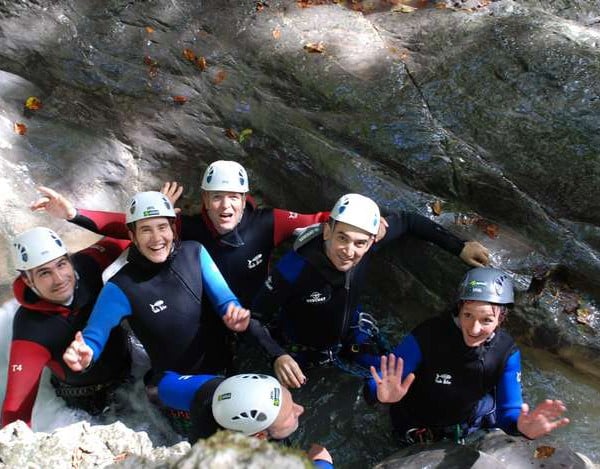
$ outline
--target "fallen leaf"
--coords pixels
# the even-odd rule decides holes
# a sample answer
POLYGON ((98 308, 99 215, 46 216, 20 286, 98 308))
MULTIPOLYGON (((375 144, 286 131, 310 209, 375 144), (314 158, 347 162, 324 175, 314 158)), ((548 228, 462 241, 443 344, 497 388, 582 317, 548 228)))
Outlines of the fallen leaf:
POLYGON ((159 69, 157 66, 151 66, 148 71, 148 73, 151 78, 155 78, 158 75, 159 69))
POLYGON ((151 34, 155 31, 154 28, 153 28, 149 26, 148 25, 145 29, 146 33, 151 34))
POLYGON ((240 144, 241 143, 242 143, 247 139, 253 134, 253 130, 249 128, 246 128, 240 132, 238 140, 240 144))
POLYGON ((260 1, 256 3, 256 11, 259 12, 264 10, 264 8, 269 6, 266 2, 260 1))
POLYGON ((38 110, 42 108, 42 102, 37 97, 31 96, 32 97, 28 97, 25 103, 25 107, 30 110, 34 111, 38 110))
POLYGON ((438 9, 447 9, 448 7, 446 3, 442 2, 439 2, 435 4, 435 8, 438 9))
POLYGON ((220 70, 215 73, 215 74, 212 81, 216 85, 220 84, 222 82, 226 79, 227 75, 227 74, 224 70, 220 70))
POLYGON ((206 70, 207 66, 207 63, 205 57, 201 56, 202 57, 198 57, 195 62, 198 68, 202 71, 206 70))
POLYGON ((230 139, 234 140, 238 140, 238 135, 236 131, 230 128, 226 128, 228 129, 225 129, 225 136, 230 139))
POLYGON ((591 312, 588 308, 583 307, 577 309, 576 320, 578 323, 582 324, 589 325, 591 312))
POLYGON ((184 96, 180 95, 175 95, 177 96, 173 96, 173 100, 175 104, 181 105, 185 104, 188 100, 188 98, 184 96))
POLYGON ((431 204, 431 208, 434 214, 434 215, 439 216, 442 212, 442 204, 440 200, 436 200, 431 204))
POLYGON ((407 5, 400 4, 402 5, 397 5, 391 8, 391 12, 411 13, 417 10, 417 8, 407 5))
POLYGON ((27 131, 27 127, 25 124, 21 123, 15 123, 14 126, 14 131, 19 135, 25 135, 27 131))
POLYGON ((313 53, 323 53, 325 49, 325 44, 321 41, 317 43, 308 43, 304 45, 304 49, 308 51, 306 52, 313 53))
POLYGON ((158 65, 157 61, 152 58, 149 56, 145 56, 144 59, 144 64, 150 66, 156 66, 158 65))
POLYGON ((488 236, 489 237, 493 239, 497 238, 499 230, 499 229, 498 225, 494 224, 488 224, 484 229, 484 231, 488 236))
POLYGON ((273 38, 277 40, 278 39, 281 37, 281 31, 278 26, 277 29, 276 27, 272 32, 272 34, 273 38))
POLYGON ((187 48, 183 50, 183 57, 188 60, 192 62, 193 62, 196 60, 196 56, 194 52, 190 49, 187 48))
POLYGON ((120 462, 125 460, 129 455, 127 452, 124 452, 114 456, 113 461, 116 462, 120 462))
POLYGON ((537 448, 536 448, 534 452, 534 458, 539 459, 545 459, 550 457, 554 454, 555 450, 555 448, 550 446, 541 446, 537 448))

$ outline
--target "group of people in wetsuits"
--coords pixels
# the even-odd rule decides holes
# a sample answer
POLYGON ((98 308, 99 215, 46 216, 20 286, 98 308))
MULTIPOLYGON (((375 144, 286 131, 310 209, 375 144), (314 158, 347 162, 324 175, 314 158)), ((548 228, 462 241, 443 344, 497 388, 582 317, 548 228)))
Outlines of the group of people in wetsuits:
MULTIPOLYGON (((257 208, 250 195, 247 171, 235 161, 217 161, 208 166, 202 179, 202 213, 183 216, 173 208, 183 189, 175 183, 166 183, 161 192, 135 193, 120 214, 76 208, 56 191, 41 187, 42 197, 31 206, 105 236, 97 244, 71 255, 54 231, 39 227, 16 236, 13 245, 18 276, 14 283, 15 296, 21 305, 15 316, 2 425, 21 419, 29 423, 43 367, 50 367, 57 392, 71 405, 80 405, 92 412, 101 412, 102 402, 129 373, 128 328, 144 346, 152 365, 144 380, 149 397, 162 408, 189 417, 182 431, 192 442, 224 428, 263 438, 283 440, 296 430, 303 408, 294 402, 289 389, 305 386, 307 368, 329 365, 364 377, 367 400, 388 403, 394 427, 406 443, 452 437, 459 440, 478 429, 496 427, 534 439, 568 423, 562 402, 547 400, 531 411, 522 401, 519 352, 509 335, 499 328, 514 300, 511 279, 505 272, 488 267, 488 250, 476 241, 463 241, 426 217, 405 211, 382 217, 376 202, 361 194, 342 195, 330 211, 306 215, 279 209, 257 208), (392 350, 380 336, 375 319, 360 309, 360 295, 371 256, 407 233, 432 242, 474 267, 465 277, 452 312, 422 323, 392 350), (225 377, 232 367, 234 335, 244 336, 260 346, 272 360, 275 377, 250 372, 225 377), (292 248, 269 270, 272 250, 301 228, 292 248)), ((315 444, 308 453, 317 466, 331 467, 332 458, 325 448, 315 444)))

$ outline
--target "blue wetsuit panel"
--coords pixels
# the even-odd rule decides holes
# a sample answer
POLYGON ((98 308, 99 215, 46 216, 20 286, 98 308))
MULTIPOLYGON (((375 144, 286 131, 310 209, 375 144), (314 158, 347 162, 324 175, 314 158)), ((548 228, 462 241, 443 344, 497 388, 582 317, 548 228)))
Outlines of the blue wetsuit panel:
POLYGON ((229 303, 233 303, 237 306, 241 306, 237 298, 233 293, 210 255, 205 248, 200 247, 200 262, 203 285, 204 289, 217 312, 222 316, 226 313, 229 303))
POLYGON ((215 378, 215 375, 184 375, 170 371, 166 371, 158 384, 158 395, 161 402, 165 406, 179 410, 190 411, 192 402, 196 393, 205 383, 215 378))
POLYGON ((509 433, 513 433, 517 431, 516 426, 523 401, 522 397, 521 376, 521 366, 520 353, 517 349, 506 361, 505 367, 497 387, 496 418, 496 422, 498 426, 509 433))
POLYGON ((83 331, 83 336, 86 343, 93 351, 93 356, 94 360, 98 359, 102 352, 112 329, 121 323, 124 318, 130 315, 132 311, 130 303, 122 290, 116 285, 108 281, 101 291, 94 307, 87 325, 83 331))

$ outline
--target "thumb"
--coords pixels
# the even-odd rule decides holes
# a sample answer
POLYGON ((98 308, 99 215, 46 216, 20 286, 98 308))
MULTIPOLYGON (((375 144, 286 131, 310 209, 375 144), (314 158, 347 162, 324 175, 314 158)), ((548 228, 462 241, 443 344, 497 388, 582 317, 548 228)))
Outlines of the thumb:
POLYGON ((81 344, 85 344, 84 339, 81 331, 78 331, 75 336, 75 341, 81 344))
POLYGON ((521 407, 521 416, 525 417, 526 416, 529 414, 529 406, 527 403, 523 403, 521 407))

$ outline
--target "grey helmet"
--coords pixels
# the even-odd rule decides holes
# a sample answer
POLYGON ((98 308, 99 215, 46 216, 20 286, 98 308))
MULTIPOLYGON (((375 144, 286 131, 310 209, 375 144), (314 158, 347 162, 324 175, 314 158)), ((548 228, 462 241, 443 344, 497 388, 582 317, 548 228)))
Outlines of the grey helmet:
POLYGON ((504 305, 509 305, 514 303, 513 281, 506 272, 498 269, 486 267, 478 267, 468 271, 463 279, 459 288, 458 297, 459 300, 469 300, 480 301, 504 305))

